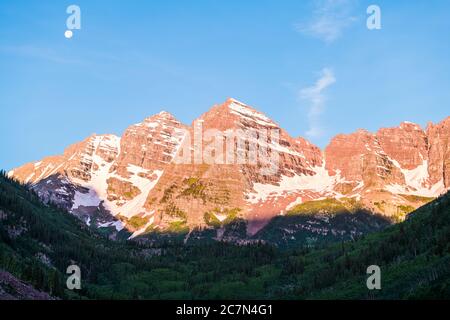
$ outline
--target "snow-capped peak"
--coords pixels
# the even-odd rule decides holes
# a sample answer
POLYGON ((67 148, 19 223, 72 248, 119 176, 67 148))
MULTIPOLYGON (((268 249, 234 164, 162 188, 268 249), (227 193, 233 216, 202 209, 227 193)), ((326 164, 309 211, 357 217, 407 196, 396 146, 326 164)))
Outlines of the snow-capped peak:
POLYGON ((408 121, 404 121, 400 124, 400 128, 402 128, 402 129, 406 127, 412 127, 417 130, 422 130, 421 126, 415 123, 408 121))
POLYGON ((237 115, 246 119, 247 120, 251 120, 259 124, 265 126, 274 127, 277 125, 273 121, 262 113, 257 111, 245 104, 234 99, 230 98, 227 102, 228 107, 231 111, 231 113, 237 115))

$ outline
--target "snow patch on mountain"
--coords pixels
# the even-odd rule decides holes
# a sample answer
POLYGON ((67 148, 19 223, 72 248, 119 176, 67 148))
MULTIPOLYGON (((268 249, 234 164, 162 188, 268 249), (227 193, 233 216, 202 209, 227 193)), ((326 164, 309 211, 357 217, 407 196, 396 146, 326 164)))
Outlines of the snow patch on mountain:
POLYGON ((115 216, 119 214, 127 217, 131 217, 141 213, 145 213, 144 205, 149 193, 157 183, 163 172, 160 170, 150 171, 131 164, 127 167, 127 171, 131 174, 131 178, 123 178, 110 171, 115 162, 108 162, 97 154, 98 148, 106 148, 111 149, 116 148, 121 139, 110 139, 106 140, 101 137, 96 137, 92 142, 93 156, 87 157, 86 155, 86 160, 95 165, 91 171, 91 178, 88 182, 77 179, 73 179, 76 184, 89 190, 87 193, 76 191, 72 208, 73 211, 82 206, 88 207, 93 206, 99 206, 102 202, 105 209, 115 216), (108 184, 107 182, 110 177, 115 177, 130 182, 142 192, 139 195, 122 205, 108 200, 108 184), (153 180, 144 176, 154 176, 153 180))
POLYGON ((138 230, 136 231, 128 238, 129 240, 134 238, 144 233, 147 229, 149 227, 154 223, 154 217, 152 217, 148 220, 150 221, 144 226, 138 230))
POLYGON ((443 179, 442 179, 433 185, 426 187, 420 187, 418 188, 396 184, 391 184, 386 186, 385 189, 390 192, 396 194, 400 194, 413 195, 427 197, 437 197, 444 193, 446 189, 444 185, 443 179))
POLYGON ((423 159, 423 156, 421 155, 423 162, 415 168, 410 170, 402 168, 398 161, 388 158, 394 165, 400 169, 404 176, 406 185, 394 184, 387 185, 385 188, 389 192, 397 194, 404 194, 421 196, 430 197, 436 197, 443 193, 446 189, 444 183, 442 179, 434 185, 430 185, 429 180, 428 164, 428 160, 423 159))
POLYGON ((143 189, 147 186, 148 180, 147 178, 144 178, 140 175, 144 175, 144 176, 148 175, 149 171, 149 170, 144 169, 135 165, 129 164, 127 167, 127 171, 132 174, 130 178, 125 180, 130 182, 142 192, 143 189))
POLYGON ((89 189, 88 193, 84 193, 77 191, 76 190, 73 202, 72 210, 78 209, 80 207, 85 207, 98 206, 101 202, 102 201, 94 189, 89 189))
POLYGON ((33 172, 25 179, 24 183, 27 184, 29 183, 31 179, 35 176, 35 173, 33 172))
MULTIPOLYGON (((269 149, 278 153, 283 153, 298 157, 305 159, 306 159, 305 155, 304 154, 288 148, 280 144, 279 141, 275 141, 272 137, 270 142, 265 141, 265 139, 261 139, 261 138, 258 139, 249 135, 249 136, 245 137, 249 144, 256 145, 257 145, 264 150, 269 150, 269 149)), ((244 149, 238 149, 240 151, 244 149)))
POLYGON ((111 205, 107 208, 111 211, 116 215, 119 214, 129 218, 135 215, 142 213, 146 214, 146 210, 144 207, 148 195, 157 183, 164 172, 161 170, 156 170, 151 173, 157 177, 153 180, 146 180, 145 182, 141 181, 142 182, 141 187, 141 193, 133 199, 129 201, 127 201, 124 205, 119 207, 113 204, 109 204, 111 205))
POLYGON ((352 193, 353 192, 357 190, 362 189, 364 186, 364 181, 360 180, 362 181, 358 181, 357 185, 352 189, 352 193))
POLYGON ((225 221, 227 217, 227 215, 225 214, 221 214, 215 213, 214 216, 221 222, 225 221))
POLYGON ((112 222, 109 222, 97 225, 100 227, 115 227, 115 228, 118 232, 122 230, 124 228, 124 224, 120 221, 116 221, 112 222))
POLYGON ((291 209, 297 205, 302 204, 303 202, 303 201, 302 197, 297 197, 297 199, 289 204, 286 208, 286 210, 290 210, 291 209))
POLYGON ((232 99, 231 98, 231 102, 229 106, 231 113, 239 116, 247 120, 249 120, 257 123, 263 126, 276 127, 276 125, 273 121, 263 114, 254 110, 253 110, 246 105, 236 100, 232 99))
POLYGON ((321 167, 313 167, 314 175, 299 175, 295 174, 292 176, 288 176, 282 175, 279 185, 255 183, 253 187, 254 192, 247 193, 247 201, 253 204, 266 201, 269 198, 285 196, 287 194, 293 193, 305 190, 308 190, 322 194, 337 193, 332 190, 335 184, 343 181, 338 173, 334 176, 330 176, 328 172, 325 168, 325 163, 321 167))
POLYGON ((403 169, 401 170, 404 175, 406 183, 410 186, 417 189, 421 189, 426 182, 429 178, 428 169, 428 161, 423 159, 423 163, 415 168, 416 169, 409 170, 403 169))

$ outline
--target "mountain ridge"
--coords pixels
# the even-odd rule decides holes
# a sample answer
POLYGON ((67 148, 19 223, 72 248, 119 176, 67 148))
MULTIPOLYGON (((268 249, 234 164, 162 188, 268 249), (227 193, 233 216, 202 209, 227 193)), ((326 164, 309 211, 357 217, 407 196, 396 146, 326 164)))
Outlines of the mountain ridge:
MULTIPOLYGON (((314 248, 307 243, 299 244, 285 250, 260 242, 239 245, 223 242, 190 242, 184 246, 182 241, 152 244, 147 242, 112 241, 63 210, 42 203, 34 192, 0 172, 0 299, 134 299, 333 299, 448 299, 450 292, 449 236, 450 224, 450 193, 444 195, 415 211, 403 222, 369 235, 314 248), (382 290, 369 290, 366 284, 368 266, 376 264, 382 271, 382 290), (67 266, 75 264, 80 267, 82 278, 81 290, 67 290, 67 266)), ((288 217, 277 217, 282 221, 288 217)))
POLYGON ((92 135, 81 142, 69 146, 62 155, 48 157, 12 170, 7 175, 30 185, 44 201, 52 201, 75 214, 89 224, 93 223, 99 227, 116 227, 117 232, 125 227, 138 236, 156 229, 169 229, 173 227, 208 227, 208 216, 220 222, 241 218, 248 221, 247 232, 251 235, 256 233, 274 217, 284 214, 295 205, 326 198, 351 198, 361 202, 370 211, 404 219, 406 214, 447 190, 450 185, 450 163, 449 158, 450 117, 435 125, 430 123, 425 131, 418 125, 403 121, 398 128, 380 128, 375 134, 364 130, 335 136, 323 150, 302 137, 294 138, 264 114, 230 97, 223 104, 215 105, 188 126, 181 123, 170 113, 163 111, 127 128, 121 137, 113 135, 92 135), (208 162, 206 156, 223 152, 224 145, 216 146, 218 136, 225 143, 231 134, 232 152, 225 150, 222 161, 229 156, 235 161, 230 163, 217 163, 217 157, 208 162), (265 150, 271 157, 263 163, 248 163, 251 159, 252 145, 256 153, 265 150), (278 167, 276 172, 270 175, 262 173, 262 168, 272 165, 276 157, 278 167), (257 136, 246 136, 247 142, 239 145, 239 134, 256 131, 257 136), (245 163, 239 163, 239 155, 244 155, 245 163), (195 143, 200 131, 200 147, 195 143), (214 137, 207 136, 207 132, 214 132, 214 137))

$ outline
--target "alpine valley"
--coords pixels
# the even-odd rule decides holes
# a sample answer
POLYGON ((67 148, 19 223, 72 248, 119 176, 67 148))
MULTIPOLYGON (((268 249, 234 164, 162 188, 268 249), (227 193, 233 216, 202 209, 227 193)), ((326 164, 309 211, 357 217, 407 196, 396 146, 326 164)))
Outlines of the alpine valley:
MULTIPOLYGON (((364 130, 335 136, 323 151, 301 137, 292 137, 276 123, 260 112, 234 99, 229 99, 222 104, 214 106, 188 126, 181 123, 170 114, 163 111, 127 128, 121 137, 109 134, 91 136, 68 147, 62 155, 51 156, 33 163, 29 163, 10 171, 7 175, 32 189, 44 203, 51 203, 81 219, 86 225, 104 232, 112 239, 133 239, 141 241, 156 241, 169 237, 182 237, 185 242, 204 240, 219 240, 237 243, 268 242, 278 245, 295 246, 299 244, 315 245, 321 242, 355 238, 368 232, 380 230, 392 223, 403 221, 409 213, 446 192, 450 187, 450 117, 437 124, 430 123, 425 131, 417 124, 405 122, 394 128, 383 128, 374 133, 364 130), (277 172, 270 175, 263 175, 258 165, 246 163, 219 164, 196 160, 186 164, 179 160, 183 153, 193 152, 191 137, 197 136, 194 128, 199 122, 204 130, 215 130, 222 133, 250 130, 279 130, 278 141, 254 141, 256 148, 266 147, 279 155, 277 172)), ((240 146, 233 142, 232 154, 249 152, 249 145, 240 146)), ((204 145, 212 144, 206 136, 200 136, 204 145)))
MULTIPOLYGON (((167 112, 162 112, 128 128, 121 137, 110 135, 94 135, 67 148, 62 155, 51 156, 0 174, 0 299, 384 299, 450 299, 450 122, 450 117, 437 124, 431 124, 424 130, 416 124, 405 122, 394 128, 384 128, 373 134, 364 130, 334 137, 324 151, 302 138, 293 138, 265 115, 234 99, 228 99, 225 103, 215 106, 187 127, 167 112), (232 139, 230 156, 248 155, 251 150, 265 149, 278 154, 277 171, 266 175, 260 164, 251 162, 215 163, 194 158, 198 148, 190 137, 199 138, 196 126, 217 136, 254 129, 258 132, 277 130, 278 139, 253 139, 242 145, 232 139), (382 290, 369 290, 366 284, 367 267, 378 265, 382 271, 382 290), (81 269, 81 290, 69 290, 66 284, 68 267, 74 265, 81 269), (179 160, 192 155, 193 162, 179 160)), ((205 151, 211 143, 211 135, 199 136, 205 151)))

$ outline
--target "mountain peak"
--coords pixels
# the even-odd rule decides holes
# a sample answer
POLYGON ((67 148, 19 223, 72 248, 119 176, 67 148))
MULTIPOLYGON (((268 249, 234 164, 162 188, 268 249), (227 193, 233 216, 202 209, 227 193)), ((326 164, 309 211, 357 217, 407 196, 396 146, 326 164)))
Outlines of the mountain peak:
POLYGON ((248 105, 236 99, 229 97, 231 98, 227 98, 227 101, 226 99, 225 104, 229 105, 233 103, 236 103, 241 105, 244 106, 248 107, 248 105))
POLYGON ((400 128, 403 129, 410 128, 420 130, 422 130, 421 126, 415 123, 408 121, 403 121, 402 123, 401 121, 400 128))
POLYGON ((208 126, 221 130, 226 130, 237 126, 240 128, 247 128, 251 127, 256 128, 258 127, 275 128, 279 126, 267 116, 246 104, 233 98, 229 98, 221 104, 216 104, 206 112, 201 115, 196 121, 201 120, 208 124, 208 126))
POLYGON ((362 128, 358 128, 353 134, 358 135, 371 136, 374 134, 372 133, 366 129, 362 128))
POLYGON ((166 111, 162 110, 162 111, 158 113, 158 115, 164 118, 174 118, 174 116, 170 113, 166 111))
POLYGON ((141 123, 137 123, 136 125, 138 126, 143 125, 153 127, 155 127, 159 125, 161 121, 163 122, 167 121, 171 122, 180 123, 175 117, 175 116, 168 112, 164 110, 160 112, 144 119, 141 123))
POLYGON ((278 126, 271 119, 261 112, 251 107, 244 103, 232 98, 228 98, 225 104, 228 108, 232 114, 236 115, 246 120, 251 120, 256 123, 263 126, 273 127, 278 126))
POLYGON ((450 116, 447 117, 441 121, 437 123, 436 124, 430 121, 427 125, 427 130, 429 130, 436 127, 446 127, 450 126, 450 116))

